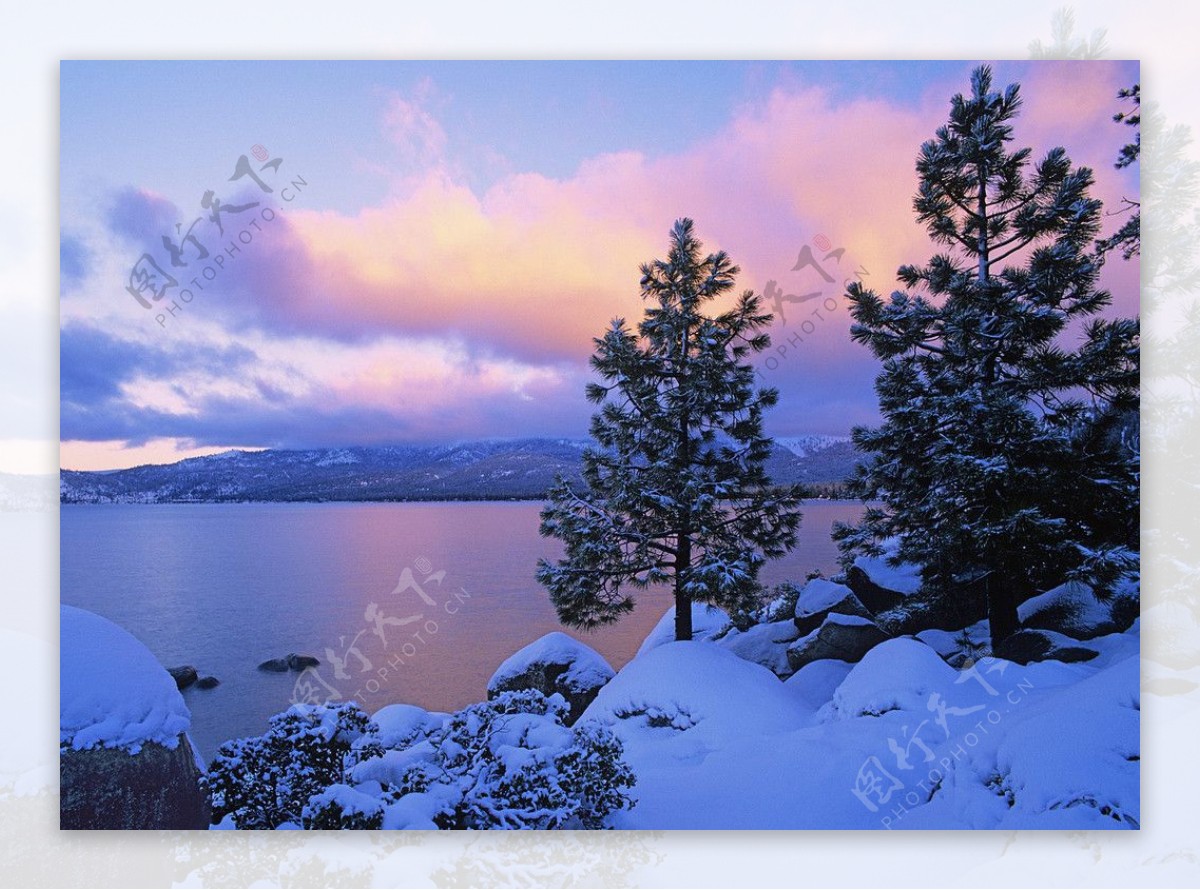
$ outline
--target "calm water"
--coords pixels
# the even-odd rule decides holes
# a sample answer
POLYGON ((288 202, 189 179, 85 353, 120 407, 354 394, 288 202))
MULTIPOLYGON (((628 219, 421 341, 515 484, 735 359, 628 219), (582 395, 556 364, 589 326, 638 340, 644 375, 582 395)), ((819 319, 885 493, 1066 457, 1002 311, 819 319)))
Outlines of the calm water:
MULTIPOLYGON (((292 652, 313 654, 323 661, 314 679, 373 711, 391 702, 406 702, 437 710, 454 709, 485 698, 487 679, 509 654, 560 625, 546 595, 532 577, 538 557, 558 558, 558 543, 539 537, 537 503, 412 503, 408 504, 64 505, 61 512, 61 596, 64 603, 83 607, 116 621, 144 642, 166 666, 190 664, 222 681, 216 689, 184 691, 193 715, 193 737, 209 759, 222 740, 264 732, 268 717, 289 706, 298 674, 270 674, 255 669, 260 662, 292 652), (393 593, 407 568, 419 588, 393 593), (344 659, 343 678, 335 675, 333 658, 344 659)), ((797 547, 788 557, 764 568, 763 581, 801 580, 810 569, 835 569, 836 549, 828 537, 832 522, 857 518, 862 507, 852 502, 808 502, 797 547)), ((614 626, 594 632, 570 632, 598 650, 617 668, 627 662, 670 604, 668 591, 640 593, 634 612, 614 626)))

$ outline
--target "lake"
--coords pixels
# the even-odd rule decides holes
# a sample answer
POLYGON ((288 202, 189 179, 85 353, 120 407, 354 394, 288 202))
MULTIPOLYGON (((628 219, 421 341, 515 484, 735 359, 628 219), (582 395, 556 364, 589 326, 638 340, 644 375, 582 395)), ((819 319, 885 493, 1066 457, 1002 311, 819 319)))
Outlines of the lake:
MULTIPOLYGON (((538 535, 538 502, 437 503, 321 504, 68 505, 61 508, 61 599, 114 620, 145 643, 166 667, 189 664, 221 681, 213 690, 190 688, 183 693, 193 715, 192 737, 209 760, 223 740, 264 732, 268 717, 287 708, 297 693, 351 697, 371 712, 394 701, 450 711, 486 698, 486 682, 505 657, 551 630, 562 630, 550 601, 533 576, 538 557, 559 558, 559 544, 538 535), (315 655, 322 666, 302 674, 260 672, 257 664, 292 652, 315 655)), ((863 509, 858 502, 816 501, 806 503, 797 547, 784 559, 766 564, 762 581, 802 580, 811 569, 835 572, 837 551, 828 534, 834 520, 855 521, 863 509)), ((635 592, 636 610, 616 624, 593 632, 567 631, 602 653, 616 669, 624 666, 672 602, 668 590, 635 592)))

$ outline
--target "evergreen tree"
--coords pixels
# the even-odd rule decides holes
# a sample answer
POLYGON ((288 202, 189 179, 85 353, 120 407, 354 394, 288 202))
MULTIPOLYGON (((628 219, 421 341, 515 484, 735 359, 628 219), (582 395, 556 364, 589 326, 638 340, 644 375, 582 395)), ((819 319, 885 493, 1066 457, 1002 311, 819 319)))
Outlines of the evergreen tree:
POLYGON ((542 513, 541 534, 562 539, 566 556, 556 564, 540 561, 537 574, 566 625, 589 628, 614 621, 634 607, 628 590, 670 581, 676 600, 676 639, 692 639, 692 602, 706 602, 735 611, 755 608, 761 590, 756 576, 766 559, 779 557, 793 546, 800 517, 796 489, 775 490, 763 469, 773 444, 763 433, 763 413, 778 400, 775 389, 754 389, 754 370, 745 358, 770 346, 764 329, 772 319, 753 292, 743 292, 728 312, 704 315, 705 306, 733 288, 739 270, 724 252, 703 256, 690 219, 674 224, 668 258, 641 266, 641 296, 651 303, 635 334, 618 318, 596 344, 591 364, 600 380, 587 385, 587 399, 602 406, 592 419, 591 434, 597 445, 584 450, 582 490, 559 478, 542 513))
MULTIPOLYGON (((1128 143, 1121 148, 1114 167, 1121 169, 1128 167, 1139 161, 1141 153, 1141 126, 1140 83, 1136 83, 1131 87, 1121 89, 1118 93, 1118 98, 1128 100, 1133 104, 1133 110, 1115 113, 1113 121, 1133 127, 1136 131, 1134 142, 1128 143)), ((1102 254, 1119 249, 1124 258, 1128 259, 1140 254, 1141 243, 1140 222, 1140 202, 1125 198, 1123 202, 1126 210, 1131 210, 1132 214, 1115 234, 1099 242, 1098 247, 1102 254)))
POLYGON ((1124 571, 1136 566, 1138 466, 1121 427, 1138 401, 1139 322, 1095 317, 1111 300, 1097 285, 1100 264, 1094 249, 1102 205, 1090 196, 1091 170, 1073 167, 1063 149, 1055 148, 1029 171, 1030 149, 1011 150, 1012 122, 1022 105, 1017 84, 993 92, 991 70, 982 66, 973 73, 971 95, 953 97, 948 123, 921 147, 916 166, 920 182, 913 208, 935 242, 947 248, 923 267, 903 266, 897 276, 908 289, 885 299, 858 283, 850 284, 853 339, 868 346, 884 364, 876 383, 883 423, 879 428, 854 430, 856 446, 871 456, 854 482, 859 496, 883 503, 868 509, 859 525, 834 530, 847 562, 857 553, 881 554, 882 539, 899 538, 898 558, 923 565, 925 583, 933 590, 954 591, 976 581, 986 590, 993 648, 1019 627, 1017 605, 1036 591, 1071 578, 1092 584, 1101 596, 1124 571))

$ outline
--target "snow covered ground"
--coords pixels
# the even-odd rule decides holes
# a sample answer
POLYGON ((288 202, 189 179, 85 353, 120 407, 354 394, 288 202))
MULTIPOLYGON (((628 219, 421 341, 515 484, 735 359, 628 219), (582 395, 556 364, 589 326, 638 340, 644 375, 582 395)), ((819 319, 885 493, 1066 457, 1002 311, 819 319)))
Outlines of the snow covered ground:
POLYGON ((1091 640, 1101 655, 1086 663, 1039 662, 1024 666, 988 657, 960 671, 950 667, 929 645, 908 636, 877 645, 859 664, 825 660, 808 664, 784 683, 768 669, 739 657, 716 641, 666 642, 644 651, 603 689, 581 719, 607 723, 625 744, 625 756, 638 776, 636 808, 616 816, 619 828, 1003 829, 1028 828, 1075 829, 1136 828, 1139 822, 1139 626, 1128 631, 1091 640))
MULTIPOLYGON (((611 815, 613 827, 637 829, 1114 829, 1140 826, 1140 622, 1121 633, 1103 633, 1086 641, 1097 656, 1083 662, 1036 661, 1023 665, 962 649, 959 634, 941 631, 889 638, 870 649, 857 664, 823 657, 791 672, 786 653, 799 634, 793 622, 777 621, 734 632, 722 611, 698 604, 693 608, 697 640, 673 642, 674 610, 668 610, 634 659, 615 675, 583 646, 559 633, 550 635, 496 672, 505 677, 524 665, 530 652, 553 657, 604 685, 576 723, 577 732, 596 722, 614 732, 636 777, 635 807, 611 815)), ((114 624, 82 610, 63 607, 61 743, 72 748, 121 747, 133 753, 151 740, 173 749, 188 728, 189 714, 172 680, 143 645, 114 624)), ((398 786, 405 770, 431 757, 430 738, 455 718, 398 703, 376 712, 374 737, 384 755, 358 763, 330 793, 346 813, 366 790, 376 797, 369 811, 380 811, 379 783, 398 786)), ((1064 587, 1029 602, 1022 618, 1060 614, 1065 604, 1089 626, 1103 627, 1112 614, 1081 599, 1086 591, 1064 587)), ((559 749, 571 746, 572 732, 550 717, 532 716, 526 721, 550 733, 559 749)), ((392 807, 384 827, 427 825, 430 818, 392 807)), ((517 742, 500 740, 505 753, 531 757, 524 734, 517 742)), ((819 585, 809 595, 826 594, 817 606, 840 599, 843 591, 819 585)), ((825 619, 870 623, 866 618, 832 614, 825 619)), ((967 635, 984 636, 984 628, 972 626, 967 635)))

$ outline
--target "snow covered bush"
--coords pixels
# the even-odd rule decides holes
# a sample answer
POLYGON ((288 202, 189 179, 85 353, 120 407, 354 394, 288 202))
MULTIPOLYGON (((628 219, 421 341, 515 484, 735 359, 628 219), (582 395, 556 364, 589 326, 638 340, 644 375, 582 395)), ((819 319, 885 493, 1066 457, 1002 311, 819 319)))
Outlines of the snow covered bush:
POLYGON ((204 782, 211 799, 213 822, 241 829, 288 828, 358 830, 387 828, 506 829, 589 829, 605 827, 608 815, 634 805, 627 791, 635 784, 634 774, 622 758, 622 743, 604 727, 592 724, 572 728, 563 723, 569 707, 561 695, 545 696, 534 689, 505 693, 444 718, 438 728, 428 725, 437 717, 408 706, 397 716, 420 730, 397 735, 393 727, 381 728, 355 705, 296 706, 272 718, 270 730, 261 737, 235 740, 222 746, 204 782))
MULTIPOLYGON (((383 751, 378 745, 353 746, 354 741, 375 728, 366 714, 353 703, 319 706, 297 705, 271 718, 269 731, 263 736, 233 740, 222 745, 203 780, 210 799, 214 824, 228 817, 238 829, 274 829, 285 823, 301 824, 310 799, 342 781, 344 770, 358 760, 383 751)), ((334 820, 330 801, 314 810, 312 818, 327 821, 334 820)))
POLYGON ((338 783, 312 797, 302 813, 302 824, 305 829, 322 830, 373 830, 382 828, 384 802, 377 797, 364 793, 344 784, 338 783))
POLYGON ((473 705, 453 715, 426 743, 424 755, 404 771, 396 785, 382 788, 384 799, 395 804, 402 821, 395 827, 414 826, 414 818, 424 818, 443 829, 591 829, 605 827, 606 816, 634 805, 627 791, 635 784, 635 776, 622 758, 623 745, 608 729, 591 723, 570 728, 563 723, 568 708, 560 695, 545 696, 534 689, 503 693, 489 702, 473 705))

